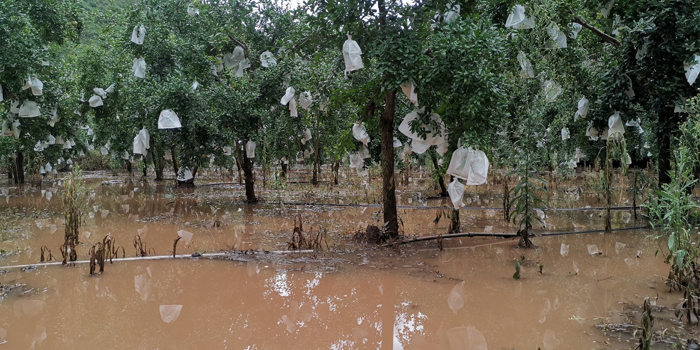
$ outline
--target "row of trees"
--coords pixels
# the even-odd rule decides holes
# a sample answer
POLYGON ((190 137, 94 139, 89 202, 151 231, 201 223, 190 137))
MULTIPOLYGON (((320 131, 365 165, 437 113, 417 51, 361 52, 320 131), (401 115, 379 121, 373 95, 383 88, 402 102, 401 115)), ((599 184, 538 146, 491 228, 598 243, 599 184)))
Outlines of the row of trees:
POLYGON ((660 182, 667 181, 672 136, 687 115, 680 106, 698 93, 686 75, 700 49, 700 3, 694 0, 613 2, 603 6, 594 2, 534 0, 523 7, 512 1, 461 1, 309 0, 294 10, 277 1, 232 1, 136 0, 127 8, 99 13, 84 13, 74 1, 6 0, 0 1, 0 43, 4 49, 0 53, 1 114, 9 136, 18 120, 19 135, 0 138, 4 159, 22 183, 25 171, 31 173, 94 148, 130 164, 132 156, 152 164, 160 181, 169 158, 184 183, 193 183, 199 169, 213 165, 229 168, 239 165, 244 174, 247 201, 256 202, 253 163, 270 167, 284 160, 314 164, 314 177, 321 161, 337 166, 348 152, 357 152, 363 145, 351 137, 354 122, 364 122, 371 139, 368 145, 371 161, 381 162, 385 227, 388 232, 398 233, 394 175, 398 155, 405 149, 394 147, 394 137, 409 145, 411 140, 396 131, 404 116, 416 108, 400 88, 412 83, 423 111, 411 129, 424 136, 422 125, 449 132, 446 159, 437 171, 443 175, 452 153, 460 146, 484 150, 493 163, 510 168, 569 169, 583 159, 605 156, 605 143, 593 140, 606 134, 610 116, 618 113, 627 124, 625 137, 630 160, 639 164, 657 160, 660 182), (344 72, 342 47, 349 33, 362 49, 363 69, 344 72), (158 131, 159 114, 164 110, 175 111, 182 127, 158 131), (148 151, 133 155, 133 139, 145 128, 150 135, 148 151), (42 116, 23 119, 13 107, 36 101, 42 116), (79 40, 84 23, 99 24, 100 31, 89 40, 79 40), (295 97, 285 106, 279 101, 293 87, 295 97), (256 144, 255 157, 243 147, 250 141, 256 144), (38 96, 35 77, 43 83, 43 93, 38 96), (49 144, 60 137, 64 146, 49 144))

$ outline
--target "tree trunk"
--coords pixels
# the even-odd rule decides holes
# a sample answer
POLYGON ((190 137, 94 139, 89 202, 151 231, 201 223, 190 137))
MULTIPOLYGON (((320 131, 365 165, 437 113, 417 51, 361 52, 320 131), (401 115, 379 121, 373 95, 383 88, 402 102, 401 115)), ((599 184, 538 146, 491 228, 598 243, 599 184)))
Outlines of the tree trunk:
POLYGON ((319 158, 319 138, 317 135, 314 150, 314 159, 313 168, 312 181, 312 185, 318 185, 318 177, 319 169, 318 171, 319 166, 318 162, 319 158))
POLYGON ((236 157, 235 155, 236 164, 238 172, 238 179, 239 185, 242 185, 243 178, 241 173, 242 169, 242 164, 241 166, 243 156, 242 153, 241 148, 237 146, 236 149, 236 157))
POLYGON ((153 160, 154 164, 154 168, 156 176, 155 181, 163 181, 164 163, 163 155, 162 155, 156 147, 154 147, 152 155, 153 160))
POLYGON ((129 174, 129 176, 133 176, 132 165, 131 160, 125 160, 126 166, 126 168, 129 174))
POLYGON ((283 162, 281 162, 281 175, 280 173, 281 178, 286 179, 287 175, 287 164, 283 162))
POLYGON ((460 227, 461 225, 460 221, 459 210, 458 209, 454 209, 452 210, 451 221, 451 227, 450 233, 460 233, 461 231, 460 227))
POLYGON ((431 157, 436 173, 438 177, 438 181, 441 191, 439 195, 442 197, 447 197, 448 195, 447 189, 445 185, 443 176, 440 174, 438 162, 437 158, 435 154, 431 152, 431 157))
POLYGON ((24 168, 24 156, 22 151, 21 150, 17 150, 16 154, 15 165, 16 172, 15 173, 15 183, 20 185, 25 183, 24 168))
POLYGON ((340 162, 337 160, 336 160, 333 165, 333 170, 334 184, 337 185, 339 184, 339 172, 340 162))
POLYGON ((243 166, 243 170, 245 179, 245 183, 246 199, 248 203, 255 203, 258 201, 255 195, 254 186, 254 182, 253 163, 251 158, 244 156, 243 166))
MULTIPOLYGON (((147 158, 148 160, 147 155, 142 157, 143 163, 143 177, 147 177, 147 169, 148 165, 147 158)), ((152 153, 150 152, 148 153, 152 155, 152 153)))
POLYGON ((398 220, 394 176, 394 157, 393 142, 395 105, 396 91, 392 91, 387 91, 385 97, 385 108, 380 118, 381 142, 382 176, 383 217, 384 221, 384 226, 390 237, 398 237, 398 220))
POLYGON ((669 172, 671 169, 671 130, 664 124, 660 129, 657 135, 657 144, 659 152, 658 155, 658 171, 659 185, 670 183, 671 180, 669 172))
POLYGON ((177 177, 179 173, 179 168, 177 158, 176 151, 174 146, 171 146, 170 151, 171 149, 171 156, 173 164, 173 169, 175 173, 176 178, 177 177))

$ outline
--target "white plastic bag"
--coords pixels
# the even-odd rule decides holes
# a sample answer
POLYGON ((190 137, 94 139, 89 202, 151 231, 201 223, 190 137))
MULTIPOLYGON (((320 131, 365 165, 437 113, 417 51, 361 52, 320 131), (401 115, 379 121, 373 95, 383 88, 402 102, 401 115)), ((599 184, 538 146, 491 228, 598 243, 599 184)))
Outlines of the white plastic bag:
POLYGON ((15 139, 19 139, 20 135, 20 130, 19 125, 20 127, 20 121, 18 120, 14 120, 12 124, 12 133, 15 138, 15 139))
POLYGON ((133 141, 133 154, 140 154, 146 157, 148 148, 150 150, 150 136, 147 131, 144 127, 135 137, 133 141))
POLYGON ((10 113, 17 114, 19 113, 19 101, 11 100, 10 111, 10 113))
POLYGON ((424 139, 417 133, 411 132, 411 125, 412 121, 418 118, 420 113, 424 113, 424 108, 415 110, 406 115, 399 127, 399 131, 410 138, 417 140, 426 144, 429 146, 439 144, 445 136, 447 132, 444 124, 438 114, 434 113, 431 114, 431 120, 440 126, 441 130, 441 136, 437 136, 437 131, 433 129, 432 125, 422 125, 422 129, 426 132, 426 138, 424 139))
POLYGON ((638 129, 639 134, 643 134, 644 132, 640 124, 641 124, 641 121, 638 117, 637 120, 630 120, 625 123, 625 126, 630 127, 637 127, 638 129))
POLYGON ((628 83, 628 88, 625 92, 625 93, 629 98, 633 98, 636 95, 633 89, 632 81, 630 77, 629 76, 625 74, 625 77, 628 83))
POLYGON ((284 96, 282 97, 281 102, 282 105, 287 105, 294 97, 295 93, 295 89, 292 87, 288 87, 284 96))
POLYGON ((234 73, 238 77, 242 77, 244 69, 250 68, 250 63, 249 59, 245 58, 245 54, 244 49, 240 46, 236 46, 232 54, 226 54, 224 57, 224 64, 227 69, 235 69, 234 73))
POLYGON ((33 96, 41 96, 43 93, 43 82, 37 78, 35 77, 30 77, 25 83, 25 84, 22 90, 31 88, 33 96))
POLYGON ((2 136, 12 136, 13 134, 12 130, 9 123, 9 119, 8 121, 7 119, 2 121, 2 126, 1 128, 2 132, 2 136))
POLYGON ((415 106, 418 106, 417 93, 415 92, 415 88, 412 82, 408 81, 401 84, 401 88, 403 92, 408 98, 415 106))
POLYGON ((230 69, 237 68, 241 62, 245 59, 245 52, 241 46, 235 46, 233 53, 229 53, 224 56, 224 65, 226 69, 230 69))
POLYGON ((467 150, 461 147, 454 151, 448 168, 447 173, 456 177, 461 178, 467 181, 466 185, 481 185, 487 182, 489 162, 484 152, 479 150, 473 150, 470 146, 467 150))
POLYGON ((106 98, 107 91, 101 88, 100 88, 97 87, 93 88, 94 95, 95 94, 104 99, 105 98, 106 98))
POLYGON ((189 168, 183 168, 185 169, 180 169, 180 170, 177 177, 177 181, 178 181, 182 182, 187 181, 193 178, 193 175, 189 168))
POLYGON ((608 124, 608 137, 613 138, 611 139, 616 139, 623 136, 625 132, 624 126, 620 117, 619 112, 615 112, 612 116, 609 117, 608 124))
POLYGON ((347 76, 347 73, 364 68, 362 60, 362 51, 356 41, 352 40, 351 34, 347 34, 347 39, 343 46, 343 54, 346 70, 345 68, 345 73, 347 76))
POLYGON ((158 125, 158 129, 174 129, 182 127, 181 123, 178 117, 174 111, 170 110, 162 110, 159 116, 158 125))
POLYGON ((591 125, 593 124, 591 122, 588 127, 586 132, 586 136, 588 136, 591 141, 597 141, 599 138, 599 131, 591 125))
POLYGON ((306 128, 303 135, 300 135, 300 137, 302 137, 301 141, 303 145, 307 142, 312 139, 312 137, 310 129, 306 128))
POLYGON ((521 69, 520 75, 524 78, 534 78, 535 76, 534 69, 531 63, 527 58, 524 52, 522 52, 522 51, 518 53, 517 58, 518 62, 520 63, 521 69))
POLYGON ((561 136, 562 140, 566 140, 570 138, 570 133, 568 128, 565 127, 561 129, 561 136))
POLYGON ((353 136, 356 140, 362 142, 366 147, 369 142, 370 138, 363 123, 362 123, 358 121, 353 124, 352 130, 353 136))
POLYGON ((578 104, 578 108, 576 114, 575 112, 574 121, 575 121, 579 118, 577 117, 585 118, 588 112, 589 108, 589 100, 588 100, 584 97, 583 97, 579 100, 578 104))
POLYGON ((547 29, 548 34, 553 42, 553 47, 558 48, 567 48, 567 39, 566 34, 562 31, 560 29, 556 23, 552 22, 547 29))
POLYGON ((692 62, 689 64, 685 64, 685 76, 689 84, 692 86, 700 74, 700 55, 695 55, 692 62))
POLYGON ((222 148, 223 154, 223 155, 227 156, 231 156, 232 154, 232 148, 229 146, 225 146, 222 148))
POLYGON ((581 160, 579 159, 585 158, 585 154, 582 152, 580 148, 576 148, 574 158, 577 163, 581 160))
POLYGON ((19 117, 39 117, 40 115, 40 111, 39 107, 36 102, 26 100, 20 107, 18 113, 19 117))
POLYGON ((261 65, 266 68, 273 67, 275 67, 277 64, 276 60, 273 55, 270 51, 264 51, 260 56, 261 65))
POLYGON ((196 79, 192 84, 190 90, 190 92, 195 92, 196 90, 199 86, 200 85, 198 81, 196 79))
POLYGON ((444 15, 444 19, 445 23, 449 23, 453 21, 458 18, 459 18, 460 14, 460 6, 459 4, 455 4, 453 5, 448 5, 448 10, 444 15))
POLYGON ((402 146, 402 142, 398 139, 395 136, 393 139, 393 148, 398 148, 402 146))
POLYGON ((562 89, 558 84, 551 80, 549 80, 544 83, 544 91, 545 99, 549 102, 553 102, 561 95, 562 91, 562 89))
POLYGON ((189 6, 188 4, 187 12, 189 16, 192 16, 199 15, 199 9, 195 7, 190 4, 189 6))
POLYGON ((350 167, 358 170, 362 169, 364 165, 364 161, 360 153, 356 153, 348 154, 349 159, 350 167))
POLYGON ((135 58, 133 61, 132 67, 132 71, 133 71, 135 77, 140 78, 145 78, 146 67, 146 63, 144 59, 145 58, 135 58))
POLYGON ((422 154, 429 149, 431 145, 427 142, 423 140, 416 138, 418 139, 412 139, 411 145, 412 149, 413 152, 417 154, 422 154))
POLYGON ((525 8, 521 5, 515 5, 513 8, 511 13, 508 17, 505 25, 506 29, 511 27, 515 29, 530 29, 534 28, 534 19, 525 17, 525 8))
POLYGON ((90 107, 97 108, 95 107, 103 106, 103 100, 100 96, 96 95, 92 95, 88 101, 90 107))
POLYGON ((455 209, 459 209, 465 206, 462 200, 465 189, 465 185, 461 183, 456 177, 453 182, 448 185, 448 193, 451 200, 455 209))
POLYGON ((306 110, 308 110, 313 101, 311 93, 308 91, 300 93, 299 102, 302 108, 306 110))
POLYGON ((293 98, 289 101, 288 105, 291 117, 298 117, 297 104, 295 99, 293 98))
POLYGON ((583 28, 581 24, 576 23, 572 23, 572 30, 569 36, 573 39, 576 39, 578 35, 582 29, 583 28))
POLYGON ((131 41, 132 42, 138 45, 142 45, 144 43, 146 31, 145 27, 142 24, 139 28, 139 26, 135 26, 132 32, 131 41))
POLYGON ((251 158, 249 159, 255 158, 255 155, 256 143, 251 140, 250 140, 246 143, 245 148, 247 158, 251 158))
POLYGON ((607 18, 614 4, 614 0, 610 0, 606 5, 605 7, 601 8, 601 10, 600 11, 603 18, 607 18))
POLYGON ((367 147, 363 145, 360 150, 359 153, 362 159, 366 159, 371 157, 371 156, 367 147))

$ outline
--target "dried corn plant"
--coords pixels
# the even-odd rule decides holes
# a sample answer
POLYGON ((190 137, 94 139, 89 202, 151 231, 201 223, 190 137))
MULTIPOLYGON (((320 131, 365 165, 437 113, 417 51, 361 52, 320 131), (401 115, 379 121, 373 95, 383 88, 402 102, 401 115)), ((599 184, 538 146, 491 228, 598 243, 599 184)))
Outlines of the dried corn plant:
POLYGON ((82 182, 82 173, 79 167, 76 166, 64 182, 64 190, 62 198, 65 226, 64 244, 61 248, 63 259, 63 264, 76 261, 77 257, 76 247, 79 243, 79 230, 83 222, 83 214, 87 211, 88 199, 87 191, 82 182))
POLYGON ((323 245, 325 242, 326 249, 330 249, 327 242, 327 232, 324 230, 320 230, 314 235, 312 228, 308 234, 304 234, 302 218, 299 214, 298 219, 298 224, 296 216, 294 219, 294 227, 291 240, 288 242, 287 249, 292 250, 305 250, 309 249, 318 250, 323 250, 323 245))

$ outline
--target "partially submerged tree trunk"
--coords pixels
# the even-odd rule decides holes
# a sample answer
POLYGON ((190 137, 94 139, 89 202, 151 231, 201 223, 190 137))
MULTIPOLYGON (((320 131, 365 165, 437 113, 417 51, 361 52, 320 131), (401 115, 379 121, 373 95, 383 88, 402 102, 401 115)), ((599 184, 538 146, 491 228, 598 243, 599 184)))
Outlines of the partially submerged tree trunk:
POLYGON ((671 148, 671 134, 673 126, 671 122, 668 121, 669 116, 660 115, 659 117, 662 122, 661 123, 657 136, 658 160, 658 175, 659 185, 670 183, 671 179, 669 172, 671 169, 671 159, 672 155, 671 148))
POLYGON ((460 233, 461 231, 460 227, 461 225, 460 221, 459 210, 453 208, 452 210, 451 221, 450 232, 448 233, 460 233))
POLYGON ((444 179, 439 170, 439 167, 437 158, 435 154, 431 152, 431 157, 434 167, 436 173, 438 177, 438 181, 440 188, 441 192, 438 194, 442 197, 447 197, 448 195, 447 188, 445 185, 444 179))
POLYGON ((25 183, 24 168, 24 155, 22 151, 21 150, 17 150, 16 154, 15 163, 15 183, 20 185, 25 183))
POLYGON ((171 156, 173 164, 173 169, 177 179, 177 177, 179 173, 179 169, 176 152, 174 145, 170 148, 171 152, 171 156))
POLYGON ((339 183, 339 173, 340 161, 336 160, 333 164, 332 166, 333 174, 333 180, 335 185, 338 185, 339 183))
POLYGON ((163 181, 164 163, 163 155, 158 148, 154 147, 153 150, 152 156, 154 164, 154 168, 156 176, 155 181, 163 181))
POLYGON ((258 201, 255 195, 254 186, 254 182, 253 163, 252 159, 244 155, 243 168, 244 175, 245 181, 245 185, 246 199, 248 203, 255 203, 258 201))
POLYGON ((314 146, 314 157, 313 168, 312 181, 312 185, 318 185, 319 162, 319 138, 317 135, 316 140, 314 146))
POLYGON ((286 179, 287 175, 287 167, 288 167, 286 163, 282 162, 281 163, 281 175, 280 173, 281 178, 286 179))
POLYGON ((242 171, 242 165, 241 167, 243 157, 241 149, 239 146, 236 146, 236 156, 233 158, 235 159, 238 172, 238 179, 239 185, 243 185, 243 179, 241 171, 242 171))
POLYGON ((390 237, 398 237, 398 220, 394 176, 394 157, 393 142, 395 105, 396 91, 393 91, 387 91, 385 97, 385 108, 380 118, 381 142, 382 176, 383 217, 384 221, 384 227, 390 237))

